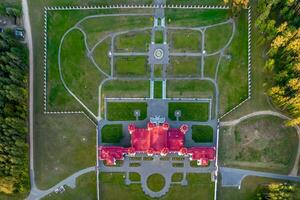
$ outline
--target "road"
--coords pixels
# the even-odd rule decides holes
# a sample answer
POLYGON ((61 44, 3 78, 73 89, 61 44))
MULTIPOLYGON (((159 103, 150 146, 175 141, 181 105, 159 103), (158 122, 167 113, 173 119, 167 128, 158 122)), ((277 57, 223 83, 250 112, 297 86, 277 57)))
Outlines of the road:
POLYGON ((284 175, 272 173, 263 172, 248 170, 246 170, 234 168, 220 167, 220 171, 222 175, 222 186, 227 187, 238 187, 240 188, 242 181, 245 177, 250 176, 266 177, 268 178, 285 180, 290 181, 300 182, 300 177, 284 175))
POLYGON ((29 130, 30 158, 30 177, 31 187, 35 186, 33 171, 34 173, 33 147, 33 89, 34 91, 33 84, 34 69, 33 58, 33 50, 32 35, 30 21, 29 15, 28 4, 27 0, 22 0, 22 4, 23 16, 24 27, 26 31, 26 40, 29 52, 29 130))

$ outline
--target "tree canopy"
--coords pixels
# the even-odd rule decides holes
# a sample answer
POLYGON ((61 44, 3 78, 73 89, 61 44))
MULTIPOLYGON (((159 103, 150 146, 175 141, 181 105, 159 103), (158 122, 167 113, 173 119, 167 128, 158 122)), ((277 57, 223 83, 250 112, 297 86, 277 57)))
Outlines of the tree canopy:
POLYGON ((28 65, 27 61, 28 57, 26 47, 15 39, 13 34, 11 31, 5 32, 0 34, 0 192, 8 194, 19 192, 24 192, 29 188, 28 155, 28 146, 26 141, 27 131, 27 102, 28 96, 27 87, 28 65))
POLYGON ((267 54, 268 58, 265 64, 265 69, 273 73, 273 86, 269 89, 268 93, 279 107, 290 114, 294 118, 286 123, 291 126, 300 124, 300 27, 299 29, 300 21, 300 2, 295 0, 271 0, 269 1, 260 1, 259 6, 259 12, 261 13, 258 17, 255 23, 261 33, 262 33, 261 42, 267 44, 268 48, 267 54))

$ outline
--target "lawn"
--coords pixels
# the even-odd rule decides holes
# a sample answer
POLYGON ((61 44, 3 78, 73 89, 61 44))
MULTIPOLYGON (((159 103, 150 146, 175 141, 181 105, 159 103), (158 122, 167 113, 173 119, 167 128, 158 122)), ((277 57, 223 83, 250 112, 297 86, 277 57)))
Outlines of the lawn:
POLYGON ((229 41, 232 34, 234 34, 232 28, 233 30, 233 26, 231 23, 227 23, 227 24, 220 25, 212 27, 206 29, 205 34, 205 49, 207 53, 212 53, 220 50, 225 47, 225 46, 229 41))
POLYGON ((168 117, 172 120, 176 120, 176 118, 174 114, 176 110, 180 110, 181 112, 181 117, 179 117, 179 120, 182 121, 206 121, 208 120, 209 110, 209 104, 207 103, 202 103, 182 102, 171 102, 169 103, 168 104, 168 117))
POLYGON ((171 30, 169 31, 168 32, 168 40, 171 50, 171 52, 201 52, 201 33, 200 31, 184 30, 171 30))
POLYGON ((172 97, 183 98, 212 98, 214 95, 214 86, 211 82, 202 80, 168 80, 167 83, 167 97, 172 98, 172 97))
MULTIPOLYGON (((251 99, 246 102, 237 109, 236 109, 228 115, 221 120, 225 120, 224 121, 238 118, 246 114, 259 110, 266 110, 275 109, 270 105, 270 101, 266 92, 267 88, 269 88, 271 83, 270 82, 272 79, 273 74, 267 73, 264 68, 264 64, 266 56, 265 55, 267 51, 265 46, 262 45, 261 39, 262 35, 257 29, 255 25, 252 25, 251 36, 251 44, 252 48, 251 55, 252 59, 251 60, 251 99)), ((252 22, 254 22, 257 16, 262 13, 257 13, 256 6, 257 8, 257 1, 251 1, 252 13, 252 22)))
MULTIPOLYGON (((58 55, 58 47, 63 34, 70 28, 75 25, 77 21, 88 15, 120 13, 122 10, 106 9, 97 9, 95 10, 88 10, 56 11, 48 11, 48 22, 47 26, 48 30, 48 34, 47 47, 48 51, 47 64, 48 68, 47 81, 47 97, 49 110, 81 110, 81 107, 72 96, 68 94, 61 83, 58 71, 58 55)), ((75 67, 76 70, 72 70, 72 75, 82 74, 81 70, 90 65, 89 61, 86 57, 86 52, 82 49, 83 41, 83 36, 73 32, 69 33, 72 38, 68 40, 70 44, 64 46, 73 47, 66 49, 65 54, 72 55, 71 59, 66 57, 61 59, 66 59, 64 64, 75 63, 84 64, 79 67, 75 67), (72 42, 76 37, 81 42, 72 42)), ((106 27, 102 26, 93 27, 93 31, 99 31, 98 33, 94 32, 94 34, 107 35, 107 29, 114 30, 115 27, 118 30, 126 30, 130 27, 137 26, 151 25, 152 23, 150 17, 143 17, 134 19, 133 17, 128 17, 123 16, 121 21, 119 17, 109 17, 114 23, 112 27, 110 20, 102 20, 106 27)), ((92 89, 88 89, 89 85, 87 84, 96 84, 99 77, 102 79, 101 75, 97 75, 93 70, 89 70, 84 73, 90 72, 88 82, 83 84, 74 81, 78 77, 68 77, 73 80, 72 86, 76 89, 81 86, 86 87, 74 92, 75 94, 78 93, 79 97, 82 101, 87 100, 86 104, 96 113, 97 109, 97 100, 95 105, 94 103, 97 98, 97 90, 96 92, 92 89)), ((109 72, 109 59, 105 53, 105 43, 98 48, 96 48, 96 53, 101 53, 95 60, 105 72, 109 72)), ((87 29, 87 33, 90 28, 98 23, 99 18, 94 22, 87 20, 82 23, 82 27, 87 29)), ((39 27, 42 33, 42 28, 43 22, 35 19, 36 22, 33 26, 39 27)), ((42 34, 38 36, 40 42, 39 49, 42 53, 43 46, 41 46, 43 42, 42 34)), ((129 10, 123 10, 121 12, 135 12, 133 9, 129 10)), ((39 66, 42 66, 42 59, 36 58, 39 62, 39 66)), ((39 7, 40 3, 30 6, 35 7, 39 7)), ((47 6, 54 2, 45 2, 47 6)), ((37 15, 44 14, 37 12, 37 15)), ((94 45, 95 41, 89 45, 94 45)), ((38 73, 43 73, 40 69, 38 73)), ((144 14, 148 11, 144 10, 144 14)), ((93 39, 98 40, 98 37, 93 39)), ((142 8, 137 11, 140 12, 142 8)), ((65 39, 67 40, 69 36, 65 39)), ((64 67, 66 68, 70 65, 64 67)))
POLYGON ((153 74, 154 72, 154 77, 157 78, 161 78, 162 76, 162 72, 163 66, 161 65, 154 65, 154 70, 153 74))
MULTIPOLYGON (((88 38, 88 43, 92 46, 102 37, 107 35, 113 32, 119 32, 136 29, 141 28, 147 28, 145 27, 151 28, 153 25, 153 20, 150 15, 143 15, 150 12, 150 9, 122 9, 114 11, 116 13, 140 13, 141 16, 110 16, 91 18, 84 20, 80 25, 87 34, 88 38)), ((114 9, 106 9, 106 14, 112 13, 114 9)), ((142 46, 145 47, 145 44, 142 46)))
POLYGON ((154 84, 154 98, 162 98, 162 81, 155 81, 154 84))
POLYGON ((170 63, 167 68, 167 76, 198 76, 196 75, 200 76, 200 72, 201 58, 199 57, 178 57, 172 56, 174 57, 170 57, 170 63))
POLYGON ((220 133, 220 146, 219 150, 220 154, 220 162, 225 166, 230 166, 249 169, 287 174, 289 173, 293 166, 297 152, 298 142, 298 138, 296 130, 291 127, 286 127, 283 120, 277 117, 271 116, 263 116, 259 117, 255 117, 242 122, 235 127, 231 128, 221 128, 220 133))
POLYGON ((131 76, 129 77, 136 76, 140 76, 138 77, 145 76, 143 77, 149 76, 149 74, 150 68, 148 64, 147 57, 143 56, 131 56, 129 57, 115 57, 115 66, 116 76, 131 76))
POLYGON ((130 172, 129 175, 130 182, 131 181, 141 181, 141 178, 139 173, 134 172, 130 172))
POLYGON ((125 81, 121 80, 111 80, 113 81, 108 81, 103 84, 101 97, 102 99, 101 112, 103 116, 104 112, 104 97, 115 98, 123 97, 124 98, 145 98, 149 97, 150 85, 150 81, 140 80, 125 81))
POLYGON ((68 187, 65 187, 66 191, 62 193, 56 194, 57 193, 52 193, 41 199, 44 200, 83 200, 81 199, 88 200, 95 200, 97 195, 97 193, 96 188, 97 190, 96 179, 97 177, 95 172, 92 172, 85 174, 78 177, 76 181, 76 188, 73 189, 68 187))
POLYGON ((111 38, 109 37, 96 46, 94 50, 92 55, 95 61, 100 68, 106 73, 110 75, 111 71, 111 69, 110 58, 108 54, 110 50, 111 40, 111 38))
POLYGON ((165 179, 162 175, 158 174, 154 174, 150 175, 147 179, 147 184, 148 188, 154 192, 156 192, 160 191, 164 188, 165 184, 165 179))
POLYGON ((163 36, 163 31, 155 31, 155 43, 157 43, 162 44, 164 39, 163 36))
POLYGON ((171 178, 172 182, 179 182, 183 180, 183 173, 174 173, 172 176, 172 180, 171 178))
POLYGON ((216 71, 218 60, 220 56, 219 54, 216 55, 210 56, 206 56, 204 59, 204 75, 205 77, 209 77, 214 79, 216 74, 215 75, 216 71))
POLYGON ((183 199, 188 200, 203 199, 208 200, 212 200, 214 196, 214 184, 211 180, 210 174, 187 174, 188 186, 176 185, 171 185, 169 192, 164 196, 160 198, 151 198, 143 192, 140 184, 125 185, 124 178, 124 174, 120 173, 100 173, 99 180, 100 178, 100 200, 115 200, 119 198, 121 193, 123 199, 138 200, 144 199, 145 200, 152 200, 156 199, 165 200, 181 200, 183 199))
POLYGON ((139 110, 140 111, 140 115, 139 120, 144 120, 147 116, 147 103, 145 102, 108 102, 107 105, 107 120, 114 121, 131 121, 136 120, 136 116, 135 118, 134 113, 135 110, 139 110))
POLYGON ((79 170, 95 165, 96 159, 96 128, 83 114, 63 115, 45 115, 41 114, 39 120, 35 122, 35 126, 39 126, 39 133, 34 137, 35 173, 35 177, 38 188, 43 189, 51 187, 79 170))
POLYGON ((147 80, 132 80, 128 81, 120 80, 111 80, 113 81, 108 81, 103 84, 102 91, 102 98, 105 97, 128 97, 126 98, 135 97, 144 98, 149 97, 150 86, 150 82, 147 80))
MULTIPOLYGON (((284 181, 276 179, 265 178, 263 177, 247 176, 243 181, 240 190, 236 188, 225 187, 221 187, 220 183, 218 186, 218 199, 221 200, 251 200, 256 199, 257 189, 261 186, 272 183, 285 183, 284 181)), ((287 182, 295 186, 295 190, 294 194, 292 198, 294 200, 299 199, 300 193, 300 187, 299 183, 287 182)))
MULTIPOLYGON (((61 66, 62 70, 63 78, 69 88, 94 114, 97 114, 98 106, 98 88, 101 82, 104 78, 104 76, 96 67, 86 56, 86 50, 84 44, 84 40, 83 36, 81 32, 76 30, 69 33, 65 39, 62 46, 61 55, 61 66), (73 50, 76 49, 76 51, 73 50)), ((51 90, 50 93, 50 100, 51 98, 51 90)))
POLYGON ((212 143, 213 141, 213 128, 210 126, 193 125, 192 128, 192 140, 193 138, 194 142, 201 143, 212 143))
POLYGON ((115 38, 115 52, 147 52, 149 43, 151 42, 151 32, 149 31, 140 31, 136 32, 132 32, 124 34, 119 35, 116 37, 115 38))
POLYGON ((229 60, 223 57, 220 64, 219 70, 218 77, 220 96, 220 113, 221 115, 227 112, 244 100, 248 97, 248 56, 247 50, 248 43, 247 39, 248 35, 247 11, 243 10, 240 15, 236 23, 236 32, 232 42, 228 49, 224 52, 232 57, 229 60))
POLYGON ((170 9, 166 8, 165 11, 165 16, 167 21, 166 23, 170 26, 181 26, 196 27, 209 25, 222 22, 226 20, 229 16, 229 10, 224 10, 210 9, 206 10, 192 9, 170 9))
POLYGON ((119 143, 123 137, 123 135, 122 124, 110 124, 108 125, 104 125, 106 126, 102 127, 101 134, 103 144, 104 143, 119 143))

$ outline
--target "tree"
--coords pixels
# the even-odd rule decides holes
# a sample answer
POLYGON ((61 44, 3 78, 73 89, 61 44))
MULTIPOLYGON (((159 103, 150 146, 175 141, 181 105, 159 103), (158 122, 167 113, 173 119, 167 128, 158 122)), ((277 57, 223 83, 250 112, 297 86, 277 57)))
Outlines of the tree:
POLYGON ((257 199, 260 200, 278 200, 282 199, 287 200, 292 200, 293 198, 294 187, 293 186, 286 183, 271 183, 261 188, 257 194, 257 199))

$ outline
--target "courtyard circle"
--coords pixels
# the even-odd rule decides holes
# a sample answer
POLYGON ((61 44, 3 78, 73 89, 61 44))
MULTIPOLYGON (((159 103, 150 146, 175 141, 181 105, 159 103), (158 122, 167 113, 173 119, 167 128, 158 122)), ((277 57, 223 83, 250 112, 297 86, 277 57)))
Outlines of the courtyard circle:
POLYGON ((165 178, 161 175, 157 173, 150 175, 147 179, 147 184, 148 188, 154 192, 158 192, 162 190, 164 188, 165 184, 165 178))
POLYGON ((164 54, 163 50, 160 48, 159 48, 154 51, 154 55, 155 59, 159 59, 159 60, 163 58, 164 54))

